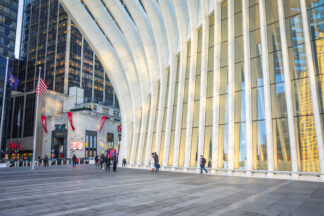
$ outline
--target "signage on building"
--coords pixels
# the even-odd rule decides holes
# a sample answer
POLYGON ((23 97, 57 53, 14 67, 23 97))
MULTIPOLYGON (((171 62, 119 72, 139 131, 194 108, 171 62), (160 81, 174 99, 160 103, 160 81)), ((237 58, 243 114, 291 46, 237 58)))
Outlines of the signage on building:
POLYGON ((76 150, 82 150, 83 148, 83 142, 81 141, 71 141, 71 149, 76 150))

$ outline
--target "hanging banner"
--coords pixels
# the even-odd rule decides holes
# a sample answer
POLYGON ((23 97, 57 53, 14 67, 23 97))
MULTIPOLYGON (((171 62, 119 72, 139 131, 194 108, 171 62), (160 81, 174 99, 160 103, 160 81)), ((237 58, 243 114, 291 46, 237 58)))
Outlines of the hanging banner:
POLYGON ((122 125, 121 124, 117 126, 119 127, 117 128, 118 130, 118 132, 122 132, 122 125))
POLYGON ((44 129, 45 133, 47 133, 47 127, 46 120, 46 116, 42 115, 41 116, 42 122, 44 129))
POLYGON ((107 116, 102 116, 101 124, 99 132, 101 132, 101 130, 104 124, 106 119, 107 119, 107 116))
POLYGON ((68 118, 72 129, 74 132, 75 129, 73 125, 72 118, 72 113, 71 112, 67 112, 68 118))

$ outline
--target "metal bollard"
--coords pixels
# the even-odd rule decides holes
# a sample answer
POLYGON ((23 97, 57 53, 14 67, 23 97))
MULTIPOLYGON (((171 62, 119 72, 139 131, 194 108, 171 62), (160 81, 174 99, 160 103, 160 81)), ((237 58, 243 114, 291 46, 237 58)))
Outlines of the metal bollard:
POLYGON ((63 160, 61 160, 61 165, 63 165, 63 160))
POLYGON ((58 163, 56 159, 55 164, 57 167, 57 163, 58 163))
POLYGON ((69 165, 69 160, 67 159, 66 165, 69 165))

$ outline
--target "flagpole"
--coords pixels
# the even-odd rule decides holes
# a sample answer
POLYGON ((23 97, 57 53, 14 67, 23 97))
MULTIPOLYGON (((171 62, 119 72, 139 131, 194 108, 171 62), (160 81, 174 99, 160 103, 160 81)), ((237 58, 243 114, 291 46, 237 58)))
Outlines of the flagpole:
POLYGON ((8 74, 9 62, 9 57, 6 57, 6 61, 5 78, 3 92, 2 110, 1 115, 0 132, 0 148, 2 151, 2 144, 3 138, 2 140, 3 132, 3 127, 4 117, 4 113, 6 97, 7 78, 8 74))
POLYGON ((38 113, 39 97, 41 96, 38 96, 39 90, 39 86, 40 86, 39 84, 41 71, 41 67, 39 67, 39 75, 37 85, 37 93, 35 94, 36 98, 35 112, 34 121, 34 131, 33 135, 34 133, 33 142, 33 152, 32 169, 36 168, 35 167, 35 159, 36 149, 37 133, 37 121, 38 113))

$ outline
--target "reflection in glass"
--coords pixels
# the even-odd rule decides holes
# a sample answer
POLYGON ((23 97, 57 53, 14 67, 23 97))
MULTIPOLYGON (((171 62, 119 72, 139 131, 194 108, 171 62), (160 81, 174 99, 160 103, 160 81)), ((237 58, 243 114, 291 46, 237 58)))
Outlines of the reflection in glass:
POLYGON ((219 101, 220 117, 219 115, 220 119, 220 124, 228 123, 228 96, 226 93, 226 95, 222 95, 219 97, 219 101))
POLYGON ((271 103, 272 111, 272 118, 278 118, 287 117, 286 96, 285 98, 285 87, 284 83, 281 83, 277 84, 271 85, 271 99, 272 105, 271 103))
POLYGON ((239 63, 235 64, 235 91, 241 90, 245 89, 245 85, 244 72, 244 62, 239 63))
POLYGON ((274 150, 274 168, 275 170, 284 171, 291 171, 291 158, 290 149, 288 123, 288 119, 286 118, 282 118, 284 119, 277 119, 273 120, 273 138, 274 146, 273 144, 274 150))
POLYGON ((293 80, 292 83, 292 93, 294 102, 294 111, 295 115, 306 115, 311 114, 313 113, 312 100, 310 89, 310 87, 309 78, 302 78, 304 79, 293 80))
POLYGON ((253 120, 261 120, 265 119, 265 110, 264 93, 264 88, 262 87, 258 87, 260 88, 256 88, 252 89, 252 116, 253 120))
POLYGON ((302 78, 308 76, 307 62, 306 60, 305 45, 303 44, 297 46, 289 48, 289 60, 290 64, 291 78, 294 79, 302 78))
POLYGON ((324 74, 324 38, 320 39, 319 39, 312 42, 312 49, 314 57, 314 60, 316 72, 318 74, 324 74))
POLYGON ((217 167, 227 169, 228 167, 228 124, 224 124, 226 125, 219 125, 219 143, 218 154, 218 158, 217 167))
POLYGON ((180 167, 183 167, 184 166, 184 162, 185 148, 185 141, 186 129, 182 129, 181 132, 180 144, 179 155, 179 160, 178 162, 180 167))
POLYGON ((245 100, 245 91, 237 91, 239 92, 235 92, 235 115, 234 113, 235 118, 235 122, 244 122, 246 117, 245 100))
POLYGON ((203 155, 206 160, 206 166, 210 168, 211 168, 212 154, 212 127, 210 126, 205 128, 205 135, 204 139, 205 139, 204 147, 204 151, 203 155))
POLYGON ((168 166, 172 166, 173 160, 174 149, 174 145, 175 131, 171 131, 170 145, 169 150, 168 166))
POLYGON ((234 161, 234 169, 246 169, 246 130, 245 126, 246 124, 245 122, 243 123, 235 123, 235 127, 234 131, 235 135, 234 144, 234 156, 235 154, 234 161))
POLYGON ((265 121, 254 121, 253 124, 252 138, 253 140, 253 146, 252 150, 253 154, 253 169, 258 170, 266 170, 268 169, 267 160, 267 149, 266 136, 266 132, 265 121))
POLYGON ((317 142, 315 127, 314 119, 313 115, 309 115, 311 116, 306 116, 296 117, 295 120, 296 129, 299 133, 296 134, 297 144, 297 150, 298 162, 299 170, 303 172, 318 172, 320 171, 320 167, 317 142))
POLYGON ((267 23, 268 24, 276 22, 279 20, 278 10, 278 6, 277 2, 279 1, 275 0, 265 0, 266 15, 266 19, 267 23))
POLYGON ((193 128, 192 131, 192 141, 191 146, 190 163, 190 167, 196 167, 196 166, 198 155, 197 156, 198 152, 197 153, 198 146, 198 132, 199 128, 193 128))
POLYGON ((299 44, 304 43, 303 27, 302 23, 302 19, 301 14, 298 14, 298 15, 291 17, 286 20, 286 25, 287 37, 288 47, 295 46, 299 44))
POLYGON ((311 39, 313 40, 321 38, 324 36, 323 34, 324 32, 323 26, 324 22, 324 5, 320 6, 322 7, 318 7, 308 10, 308 19, 310 27, 311 39))
POLYGON ((284 5, 285 16, 288 17, 289 17, 296 14, 301 12, 300 7, 300 1, 296 0, 285 0, 283 1, 284 5))
POLYGON ((269 57, 269 65, 270 79, 270 83, 276 83, 283 82, 284 80, 283 63, 283 61, 281 51, 277 51, 268 55, 269 57))
POLYGON ((280 31, 279 22, 277 22, 267 26, 267 31, 268 47, 268 51, 269 53, 274 52, 280 50, 281 50, 281 46, 280 31))
MULTIPOLYGON (((324 75, 319 75, 321 76, 317 76, 318 88, 319 88, 318 93, 319 97, 320 111, 322 113, 324 113, 324 75)), ((322 124, 323 126, 324 128, 324 120, 322 124)))

